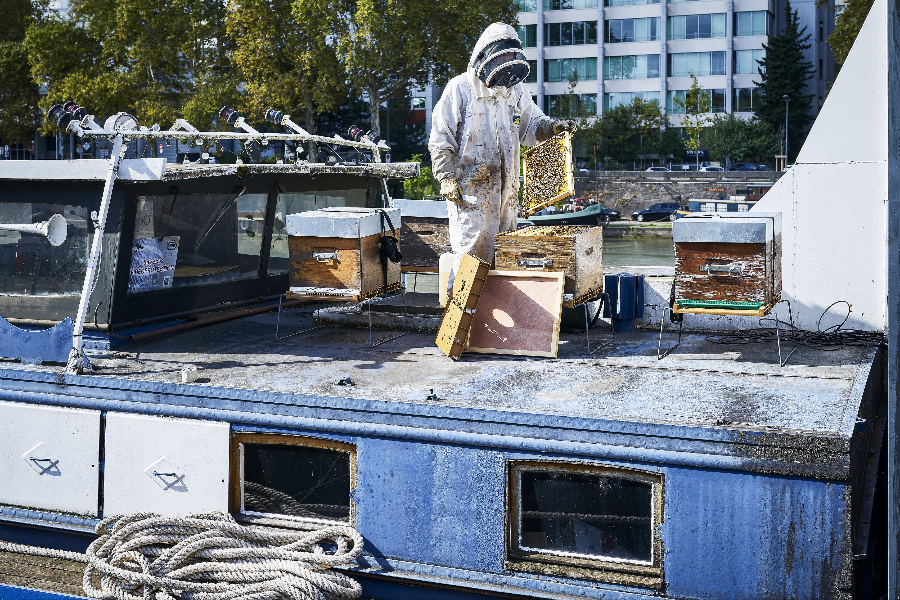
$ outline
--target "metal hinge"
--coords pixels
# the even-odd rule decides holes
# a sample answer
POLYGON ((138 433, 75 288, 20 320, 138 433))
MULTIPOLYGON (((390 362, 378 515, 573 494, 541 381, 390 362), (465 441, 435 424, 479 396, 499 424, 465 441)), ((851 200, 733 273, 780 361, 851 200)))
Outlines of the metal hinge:
POLYGON ((553 259, 518 259, 517 262, 518 265, 523 267, 527 270, 540 270, 544 268, 549 267, 553 265, 553 259))
POLYGON ((338 262, 338 255, 337 251, 333 252, 313 252, 312 254, 313 258, 322 263, 333 261, 338 262))
POLYGON ((706 272, 710 274, 720 274, 741 276, 741 266, 723 265, 700 265, 700 272, 706 272))

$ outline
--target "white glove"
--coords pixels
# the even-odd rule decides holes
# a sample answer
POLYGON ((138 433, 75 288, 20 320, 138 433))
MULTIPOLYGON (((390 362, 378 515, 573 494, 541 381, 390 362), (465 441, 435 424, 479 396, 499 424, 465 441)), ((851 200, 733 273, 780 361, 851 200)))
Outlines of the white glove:
POLYGON ((445 197, 446 199, 454 202, 460 205, 464 205, 462 198, 462 192, 460 186, 454 178, 449 178, 441 182, 440 191, 441 195, 445 197))

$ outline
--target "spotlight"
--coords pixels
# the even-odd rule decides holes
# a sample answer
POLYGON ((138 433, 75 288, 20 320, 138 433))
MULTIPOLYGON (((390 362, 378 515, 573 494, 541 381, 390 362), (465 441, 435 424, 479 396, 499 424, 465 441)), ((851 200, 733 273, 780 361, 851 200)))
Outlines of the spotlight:
POLYGON ((265 116, 265 121, 278 125, 284 124, 284 113, 271 108, 266 111, 265 116))
POLYGON ((381 138, 378 134, 371 130, 365 133, 358 126, 351 126, 348 131, 350 138, 358 142, 367 141, 377 145, 381 138))
POLYGON ((224 120, 230 125, 234 126, 238 119, 242 118, 242 115, 238 112, 226 105, 220 109, 219 113, 219 117, 224 120))
POLYGON ((69 123, 73 120, 73 116, 66 111, 61 105, 55 104, 50 108, 46 119, 54 123, 60 130, 65 131, 69 123))
POLYGON ((86 110, 78 105, 74 101, 70 100, 63 105, 63 109, 67 112, 71 114, 75 119, 82 120, 87 115, 86 110))

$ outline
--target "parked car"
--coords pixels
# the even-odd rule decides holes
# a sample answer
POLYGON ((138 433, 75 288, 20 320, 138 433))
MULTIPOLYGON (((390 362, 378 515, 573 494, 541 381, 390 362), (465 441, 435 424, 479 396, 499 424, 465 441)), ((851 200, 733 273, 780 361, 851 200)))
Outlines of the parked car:
POLYGON ((758 170, 757 165, 750 163, 736 163, 727 168, 728 171, 754 171, 758 170))
POLYGON ((775 170, 773 168, 768 166, 769 165, 758 165, 757 168, 758 171, 764 171, 771 172, 775 170))
POLYGON ((718 172, 723 171, 725 170, 721 167, 715 166, 705 166, 707 167, 703 167, 699 170, 702 172, 718 172))
POLYGON ((645 170, 648 172, 667 172, 671 170, 667 168, 660 166, 652 166, 648 168, 645 170))
POLYGON ((632 219, 640 222, 649 221, 657 221, 668 220, 672 214, 679 210, 680 207, 678 203, 673 202, 669 203, 660 203, 654 204, 646 209, 632 213, 632 219))

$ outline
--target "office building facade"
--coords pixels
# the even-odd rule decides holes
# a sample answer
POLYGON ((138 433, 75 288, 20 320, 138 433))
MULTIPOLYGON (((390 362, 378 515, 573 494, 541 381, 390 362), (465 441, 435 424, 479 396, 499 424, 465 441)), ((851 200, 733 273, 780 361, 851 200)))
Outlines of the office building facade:
MULTIPOLYGON (((536 101, 550 116, 563 117, 559 99, 570 90, 572 72, 577 73, 574 109, 580 116, 601 115, 603 111, 636 98, 658 101, 669 115, 672 126, 679 126, 677 99, 690 89, 692 72, 709 95, 713 113, 733 113, 749 118, 757 101, 757 61, 763 56, 768 34, 777 35, 784 26, 784 0, 519 0, 519 34, 532 70, 526 84, 536 101)), ((807 56, 817 71, 807 85, 807 93, 814 95, 813 110, 816 114, 824 99, 827 82, 835 77, 834 61, 825 40, 834 28, 834 12, 827 8, 817 8, 814 0, 795 0, 790 7, 798 12, 800 24, 811 36, 807 56)))

